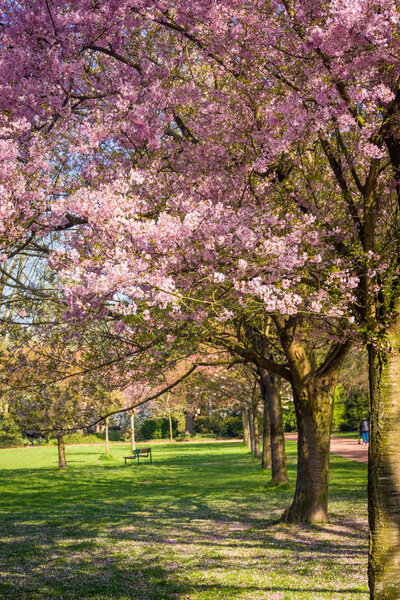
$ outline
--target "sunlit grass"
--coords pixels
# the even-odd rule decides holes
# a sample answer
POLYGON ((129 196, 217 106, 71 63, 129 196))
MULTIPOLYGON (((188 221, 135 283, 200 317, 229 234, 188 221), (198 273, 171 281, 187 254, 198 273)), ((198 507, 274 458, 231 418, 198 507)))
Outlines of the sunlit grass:
MULTIPOLYGON (((67 447, 68 472, 57 472, 57 450, 53 446, 0 451, 1 516, 0 597, 9 600, 91 599, 102 600, 238 599, 242 600, 281 599, 367 600, 366 565, 366 465, 332 456, 331 489, 331 523, 323 527, 303 527, 283 525, 278 522, 282 510, 289 505, 294 488, 281 489, 267 485, 269 474, 261 471, 258 463, 241 443, 179 443, 153 446, 153 466, 144 459, 140 466, 122 463, 129 446, 111 446, 112 461, 98 460, 105 450, 101 447, 67 447)), ((288 443, 291 481, 295 482, 295 443, 288 443)))

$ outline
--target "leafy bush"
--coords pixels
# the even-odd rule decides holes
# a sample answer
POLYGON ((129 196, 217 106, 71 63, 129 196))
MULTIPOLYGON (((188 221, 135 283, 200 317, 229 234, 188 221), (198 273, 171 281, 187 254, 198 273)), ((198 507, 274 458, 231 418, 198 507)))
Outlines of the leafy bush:
MULTIPOLYGON (((156 418, 151 418, 144 420, 139 430, 138 440, 166 439, 169 438, 169 420, 166 418, 154 419, 156 418)), ((174 438, 178 432, 178 422, 176 418, 172 417, 172 428, 174 438)))
POLYGON ((21 447, 29 443, 28 440, 24 439, 22 435, 21 430, 12 418, 8 416, 0 421, 0 448, 13 447, 21 447))
MULTIPOLYGON (((117 442, 121 441, 125 441, 124 436, 125 430, 121 429, 111 429, 110 427, 109 434, 109 440, 117 442)), ((104 440, 105 438, 105 432, 102 432, 101 436, 104 440)))
POLYGON ((283 408, 282 414, 284 429, 287 432, 297 431, 297 422, 294 405, 293 403, 290 403, 287 408, 283 408))
POLYGON ((223 417, 217 414, 213 414, 206 416, 198 416, 195 421, 194 428, 195 433, 207 434, 207 433, 215 436, 230 437, 241 437, 243 434, 242 418, 238 416, 223 417))
POLYGON ((222 430, 222 435, 225 435, 229 437, 243 437, 243 427, 242 418, 238 416, 232 416, 230 417, 226 417, 223 419, 222 430))
POLYGON ((223 420, 221 416, 216 414, 205 416, 200 416, 196 417, 194 425, 194 433, 210 433, 216 435, 222 435, 223 424, 223 420))
POLYGON ((0 432, 0 448, 21 447, 27 445, 29 442, 20 435, 10 435, 0 432))
POLYGON ((354 393, 344 397, 344 402, 343 419, 339 426, 340 431, 357 431, 359 427, 360 422, 363 417, 368 417, 369 413, 369 400, 367 394, 363 393, 354 393))
POLYGON ((114 461, 115 459, 111 454, 107 455, 105 454, 101 454, 98 460, 103 461, 114 461))
MULTIPOLYGON (((68 434, 64 436, 64 440, 65 444, 90 444, 101 443, 103 440, 99 435, 93 434, 88 435, 76 433, 71 433, 73 434, 68 434)), ((48 442, 49 445, 57 445, 57 438, 51 438, 48 442)))

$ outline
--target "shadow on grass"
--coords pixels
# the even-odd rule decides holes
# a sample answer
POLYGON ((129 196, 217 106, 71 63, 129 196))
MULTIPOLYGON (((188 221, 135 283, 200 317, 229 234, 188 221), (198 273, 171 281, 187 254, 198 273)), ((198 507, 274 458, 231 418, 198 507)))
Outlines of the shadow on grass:
MULTIPOLYGON (((361 587, 312 585, 313 566, 316 560, 326 563, 328 575, 331 569, 342 569, 343 561, 363 559, 365 544, 359 544, 361 533, 350 521, 338 531, 329 527, 291 527, 277 523, 277 518, 290 501, 293 489, 268 488, 266 476, 240 445, 221 445, 217 450, 212 443, 188 447, 158 447, 153 464, 130 465, 102 464, 98 459, 101 449, 87 453, 80 448, 69 453, 70 471, 60 473, 47 467, 43 452, 43 467, 3 470, 0 483, 4 488, 1 504, 3 512, 0 530, 2 541, 1 570, 4 575, 0 589, 0 597, 9 600, 49 600, 53 598, 98 600, 138 598, 160 600, 176 598, 252 598, 261 593, 282 593, 327 594, 358 594, 353 600, 366 596, 361 587), (264 580, 258 578, 257 569, 264 569, 264 580)), ((363 471, 339 460, 333 479, 333 493, 347 502, 359 501, 357 484, 363 471), (348 470, 344 483, 342 470, 348 470)), ((121 462, 127 448, 111 450, 121 462)), ((292 456, 290 466, 292 481, 295 475, 295 463, 292 456)))

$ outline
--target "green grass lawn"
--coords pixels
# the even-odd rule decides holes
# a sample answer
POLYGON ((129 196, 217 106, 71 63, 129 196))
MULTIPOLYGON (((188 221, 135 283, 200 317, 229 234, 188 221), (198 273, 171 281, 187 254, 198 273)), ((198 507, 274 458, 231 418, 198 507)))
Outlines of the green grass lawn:
MULTIPOLYGON (((9 600, 38 600, 67 599, 104 600, 241 599, 367 600, 366 561, 366 465, 333 456, 331 463, 331 524, 319 527, 283 525, 277 521, 283 509, 289 505, 294 490, 268 486, 269 473, 262 473, 258 463, 241 443, 154 444, 152 463, 122 465, 128 446, 113 445, 111 462, 99 460, 102 447, 67 447, 69 471, 57 472, 57 448, 51 447, 0 450, 0 597, 9 600)), ((295 443, 288 443, 291 481, 295 482, 295 443)))

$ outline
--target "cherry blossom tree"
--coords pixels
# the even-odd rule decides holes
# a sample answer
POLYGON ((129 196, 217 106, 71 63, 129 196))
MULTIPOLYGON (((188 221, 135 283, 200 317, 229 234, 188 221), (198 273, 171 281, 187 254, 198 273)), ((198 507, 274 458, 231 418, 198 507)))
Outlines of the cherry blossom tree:
MULTIPOLYGON (((400 461, 395 447, 400 415, 397 379, 399 368, 398 231, 400 148, 398 134, 399 103, 398 6, 394 0, 338 0, 323 4, 315 0, 245 3, 234 0, 188 2, 158 0, 18 2, 3 0, 0 108, 29 124, 28 132, 51 152, 50 168, 60 169, 48 223, 88 223, 54 252, 52 263, 66 279, 66 290, 73 314, 98 308, 111 299, 119 314, 140 314, 151 323, 154 307, 161 307, 167 320, 186 319, 189 304, 199 322, 213 311, 217 319, 228 320, 234 315, 232 299, 252 313, 272 313, 293 382, 297 414, 303 425, 299 432, 302 458, 315 432, 312 422, 322 422, 315 466, 325 481, 328 432, 334 386, 352 334, 361 337, 369 347, 372 421, 369 478, 369 508, 371 537, 370 586, 373 599, 395 597, 400 586, 398 505, 400 461), (334 340, 316 370, 302 343, 304 322, 309 315, 324 325, 327 318, 334 340)), ((320 485, 321 497, 310 514, 303 513, 307 490, 301 490, 291 517, 326 520, 325 483, 320 485)))

